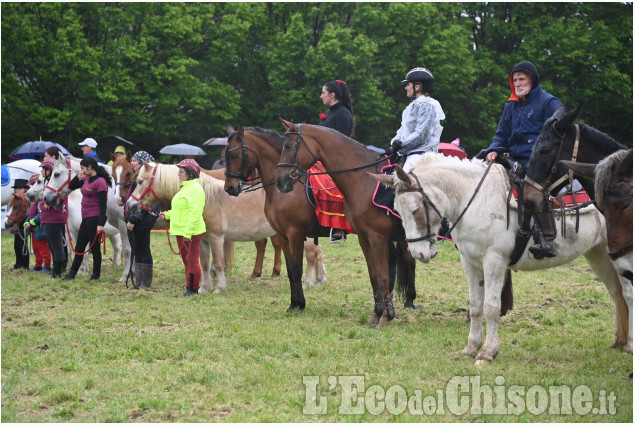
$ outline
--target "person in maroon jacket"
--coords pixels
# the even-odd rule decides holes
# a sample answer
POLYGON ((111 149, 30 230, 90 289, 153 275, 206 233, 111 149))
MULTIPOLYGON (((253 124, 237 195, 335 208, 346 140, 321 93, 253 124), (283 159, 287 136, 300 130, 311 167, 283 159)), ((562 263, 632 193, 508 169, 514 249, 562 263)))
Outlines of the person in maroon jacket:
MULTIPOLYGON (((52 259, 53 263, 50 274, 52 278, 61 277, 66 267, 68 259, 65 238, 65 213, 68 207, 66 197, 54 207, 49 207, 43 199, 38 205, 39 213, 39 222, 43 225, 52 259)), ((47 181, 50 179, 53 168, 56 162, 55 157, 49 157, 43 161, 40 167, 42 167, 42 176, 47 181)))
POLYGON ((85 157, 80 162, 81 170, 68 185, 71 190, 81 189, 83 195, 81 204, 82 218, 75 247, 76 253, 71 267, 63 280, 73 280, 81 265, 84 254, 76 254, 83 251, 89 245, 93 261, 93 271, 89 280, 99 280, 100 276, 102 257, 98 240, 99 235, 103 233, 107 218, 106 210, 108 187, 112 185, 112 179, 106 170, 92 157, 85 157))

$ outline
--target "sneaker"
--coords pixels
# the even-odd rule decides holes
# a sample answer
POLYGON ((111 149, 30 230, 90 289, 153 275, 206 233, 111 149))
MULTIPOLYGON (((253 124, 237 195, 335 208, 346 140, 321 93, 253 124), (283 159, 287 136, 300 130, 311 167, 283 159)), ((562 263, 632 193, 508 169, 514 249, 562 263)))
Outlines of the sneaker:
POLYGON ((40 272, 45 273, 50 273, 52 269, 51 268, 50 266, 43 266, 41 270, 40 271, 40 272))
POLYGON ((35 266, 31 269, 27 271, 30 272, 37 272, 42 271, 42 267, 40 266, 35 266))
POLYGON ((100 279, 100 275, 92 274, 91 275, 89 280, 98 280, 100 279))

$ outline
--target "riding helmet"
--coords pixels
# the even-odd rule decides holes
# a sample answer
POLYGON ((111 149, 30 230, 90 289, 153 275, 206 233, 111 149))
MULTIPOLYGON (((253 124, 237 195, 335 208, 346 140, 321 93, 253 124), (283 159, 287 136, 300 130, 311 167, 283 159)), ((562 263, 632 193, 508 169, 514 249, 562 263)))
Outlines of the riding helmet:
POLYGON ((431 72, 426 68, 420 67, 411 69, 406 75, 402 83, 412 82, 413 83, 421 83, 423 88, 422 93, 432 93, 434 89, 433 84, 433 76, 431 72))
POLYGON ((199 177, 200 173, 200 167, 197 162, 193 159, 184 159, 178 164, 176 164, 177 166, 185 169, 189 171, 197 178, 199 177))

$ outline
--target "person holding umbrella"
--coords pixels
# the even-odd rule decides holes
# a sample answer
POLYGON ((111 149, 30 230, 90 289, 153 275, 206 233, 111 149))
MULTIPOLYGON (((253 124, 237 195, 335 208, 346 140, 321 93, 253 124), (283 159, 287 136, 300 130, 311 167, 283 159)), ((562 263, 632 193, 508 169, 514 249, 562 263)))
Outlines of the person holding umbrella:
POLYGON ((194 159, 186 159, 177 164, 179 171, 179 180, 181 184, 181 190, 172 198, 171 210, 159 213, 161 217, 170 221, 170 233, 177 236, 177 244, 185 267, 186 281, 186 292, 183 296, 190 296, 198 293, 201 271, 199 260, 200 241, 206 229, 205 223, 203 219, 203 212, 206 200, 205 192, 198 180, 200 173, 200 167, 194 159))

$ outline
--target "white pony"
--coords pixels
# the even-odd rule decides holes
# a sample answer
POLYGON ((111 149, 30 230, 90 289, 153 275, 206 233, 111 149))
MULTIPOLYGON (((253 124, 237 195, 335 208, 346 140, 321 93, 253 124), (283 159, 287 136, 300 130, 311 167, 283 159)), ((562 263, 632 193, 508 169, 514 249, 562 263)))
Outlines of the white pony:
POLYGON ((1 205, 3 206, 8 204, 13 192, 12 185, 13 187, 16 179, 24 179, 28 181, 33 174, 38 174, 41 172, 39 160, 26 159, 24 160, 18 160, 1 166, 8 172, 9 181, 3 182, 1 189, 1 205))
MULTIPOLYGON (((69 225, 72 230, 76 223, 78 231, 81 220, 81 202, 82 196, 80 190, 72 191, 67 187, 70 181, 76 176, 80 169, 80 160, 76 158, 61 156, 53 168, 51 177, 43 193, 43 197, 49 205, 54 205, 59 201, 58 194, 62 197, 68 197, 69 209, 69 225), (71 218, 80 220, 71 224, 71 218), (69 161, 71 165, 69 174, 69 161)), ((121 209, 124 207, 119 207, 114 199, 114 206, 110 198, 114 198, 114 189, 109 187, 108 196, 109 200, 107 213, 109 217, 104 229, 108 238, 115 238, 113 244, 114 255, 112 264, 121 265, 121 256, 124 255, 124 269, 121 281, 125 279, 129 269, 130 253, 130 246, 126 232, 122 238, 122 231, 116 220, 118 219, 117 209, 121 209)), ((110 173, 111 167, 100 163, 110 173)), ((77 234, 75 233, 72 237, 76 238, 77 234)))
MULTIPOLYGON (((76 241, 81 221, 81 205, 82 195, 80 191, 73 191, 67 196, 68 206, 68 223, 67 232, 70 232, 72 240, 76 241)), ((121 258, 121 243, 119 231, 107 223, 104 227, 106 235, 110 241, 113 249, 113 262, 116 266, 121 264, 116 261, 121 258)), ((36 182, 26 193, 26 197, 32 202, 40 202, 43 198, 44 191, 46 183, 45 179, 41 175, 36 182)), ((89 268, 88 256, 91 254, 89 253, 84 256, 82 264, 78 273, 81 274, 88 274, 89 268)), ((73 257, 73 253, 69 244, 67 244, 67 249, 71 262, 73 257)))
MULTIPOLYGON (((451 232, 461 256, 461 260, 469 286, 471 324, 468 343, 462 354, 477 358, 476 365, 493 361, 499 352, 498 322, 501 302, 500 295, 519 224, 517 214, 510 212, 510 223, 507 229, 506 209, 507 195, 510 188, 504 168, 497 164, 493 165, 480 190, 466 210, 466 207, 486 169, 486 164, 481 161, 468 161, 436 154, 424 154, 408 175, 399 167, 394 175, 376 176, 378 180, 396 189, 395 207, 402 216, 406 237, 411 240, 409 248, 414 257, 426 263, 431 259, 430 244, 444 216, 455 225, 451 232), (479 353, 483 337, 482 314, 487 324, 487 334, 483 350, 479 353)), ((554 242, 558 256, 537 261, 526 250, 513 269, 530 271, 549 268, 567 263, 581 255, 585 256, 597 277, 602 280, 615 303, 617 323, 614 346, 625 344, 624 350, 632 352, 632 340, 628 339, 629 310, 623 296, 618 276, 608 256, 604 217, 593 207, 588 207, 588 212, 580 214, 580 230, 575 232, 575 218, 567 214, 556 216, 559 226, 566 225, 566 237, 558 236, 554 242)))

